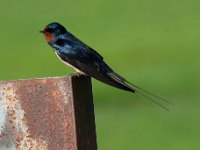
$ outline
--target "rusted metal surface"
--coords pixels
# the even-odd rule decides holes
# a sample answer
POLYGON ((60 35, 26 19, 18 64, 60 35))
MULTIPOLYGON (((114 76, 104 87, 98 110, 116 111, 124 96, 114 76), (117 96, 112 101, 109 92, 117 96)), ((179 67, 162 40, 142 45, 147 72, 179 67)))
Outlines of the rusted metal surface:
POLYGON ((92 98, 91 79, 88 77, 80 75, 72 75, 67 77, 60 77, 40 78, 20 80, 10 81, 1 81, 0 84, 0 150, 97 150, 95 127, 93 104, 92 98))

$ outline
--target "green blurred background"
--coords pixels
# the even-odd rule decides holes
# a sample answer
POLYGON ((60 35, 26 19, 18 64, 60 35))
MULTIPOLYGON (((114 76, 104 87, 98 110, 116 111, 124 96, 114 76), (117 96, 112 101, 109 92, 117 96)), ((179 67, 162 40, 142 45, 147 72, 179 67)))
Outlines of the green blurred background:
POLYGON ((67 29, 96 50, 103 55, 106 62, 116 71, 135 84, 147 90, 175 103, 174 106, 167 105, 171 110, 168 112, 146 100, 140 96, 119 90, 93 80, 93 90, 95 105, 96 122, 98 143, 99 150, 129 150, 133 149, 138 150, 200 150, 200 119, 199 115, 200 111, 199 107, 200 103, 199 98, 200 94, 199 89, 200 81, 199 76, 200 56, 200 1, 196 0, 114 0, 101 0, 97 1, 91 0, 80 1, 68 0, 43 1, 25 0, 12 1, 10 0, 0 0, 0 80, 52 76, 62 76, 73 72, 73 70, 63 65, 58 59, 38 31, 44 28, 48 23, 56 21, 61 23, 67 27, 67 29))

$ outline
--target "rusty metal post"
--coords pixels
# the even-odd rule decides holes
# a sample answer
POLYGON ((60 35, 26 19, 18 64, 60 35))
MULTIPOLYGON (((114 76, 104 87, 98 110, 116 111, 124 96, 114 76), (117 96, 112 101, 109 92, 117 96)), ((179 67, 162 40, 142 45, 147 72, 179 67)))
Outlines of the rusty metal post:
POLYGON ((8 81, 0 81, 0 150, 97 150, 95 127, 93 102, 91 85, 91 81, 90 77, 79 75, 80 76, 74 74, 66 77, 55 77, 39 78, 8 81))

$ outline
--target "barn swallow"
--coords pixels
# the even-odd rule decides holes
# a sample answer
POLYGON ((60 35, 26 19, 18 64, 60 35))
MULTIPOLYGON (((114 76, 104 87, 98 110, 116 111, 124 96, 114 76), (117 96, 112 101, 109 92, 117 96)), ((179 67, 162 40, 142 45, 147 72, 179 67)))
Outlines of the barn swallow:
POLYGON ((81 74, 85 74, 98 80, 102 82, 117 88, 128 91, 133 93, 137 93, 145 97, 163 108, 167 110, 169 109, 163 105, 156 100, 157 99, 170 103, 170 102, 166 100, 140 88, 129 82, 124 78, 111 69, 105 62, 102 56, 96 51, 92 48, 87 45, 72 34, 66 30, 66 28, 60 24, 56 22, 48 24, 42 31, 39 31, 44 34, 45 39, 51 47, 53 47, 55 53, 62 62, 67 65, 74 68, 77 73, 81 74))

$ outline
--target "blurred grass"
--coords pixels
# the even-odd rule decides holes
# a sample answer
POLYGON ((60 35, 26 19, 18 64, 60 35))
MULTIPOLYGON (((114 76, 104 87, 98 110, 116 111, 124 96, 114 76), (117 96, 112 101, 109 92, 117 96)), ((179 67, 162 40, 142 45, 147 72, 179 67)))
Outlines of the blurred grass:
POLYGON ((174 106, 170 106, 170 112, 166 112, 139 96, 124 92, 105 85, 97 81, 93 81, 93 89, 95 105, 98 145, 100 150, 117 150, 126 149, 153 150, 157 149, 162 150, 177 150, 200 149, 199 141, 200 135, 200 119, 198 115, 200 113, 199 90, 200 81, 199 76, 199 70, 200 62, 199 58, 200 20, 200 1, 194 0, 171 0, 167 1, 153 0, 130 0, 124 1, 120 0, 82 1, 63 0, 53 1, 27 1, 23 0, 13 1, 0 0, 0 42, 0 66, 1 70, 0 75, 0 80, 36 77, 66 75, 72 72, 73 70, 61 64, 51 49, 44 41, 42 36, 38 32, 47 24, 51 22, 57 21, 63 24, 73 33, 104 56, 106 62, 122 75, 135 84, 176 103, 174 106))

